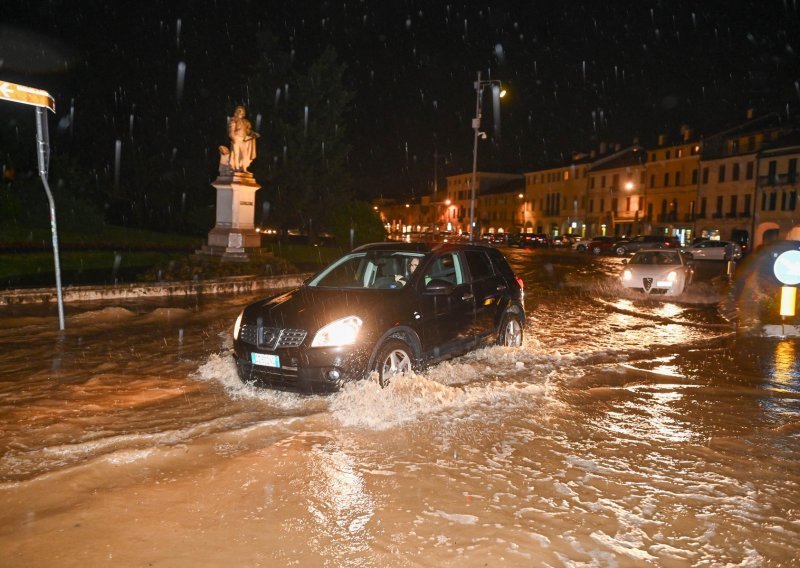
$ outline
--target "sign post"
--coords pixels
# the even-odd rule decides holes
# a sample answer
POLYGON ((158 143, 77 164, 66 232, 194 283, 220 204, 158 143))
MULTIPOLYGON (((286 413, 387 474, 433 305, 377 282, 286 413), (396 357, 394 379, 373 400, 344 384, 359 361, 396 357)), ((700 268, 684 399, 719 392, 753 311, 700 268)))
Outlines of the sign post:
POLYGON ((48 172, 50 152, 48 124, 45 109, 55 112, 55 102, 52 96, 46 91, 2 81, 0 85, 0 99, 11 102, 36 106, 36 137, 39 174, 45 189, 49 203, 55 270, 58 303, 59 329, 63 331, 65 327, 57 230, 55 205, 48 181, 48 172))

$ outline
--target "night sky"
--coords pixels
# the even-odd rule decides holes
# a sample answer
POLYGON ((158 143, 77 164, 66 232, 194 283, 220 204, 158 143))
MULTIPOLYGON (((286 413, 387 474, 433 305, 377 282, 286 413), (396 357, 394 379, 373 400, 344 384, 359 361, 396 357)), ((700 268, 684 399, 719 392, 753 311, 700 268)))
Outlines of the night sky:
MULTIPOLYGON (((237 103, 249 104, 247 79, 258 54, 259 37, 269 31, 280 49, 291 52, 300 68, 317 57, 327 45, 333 45, 346 68, 346 85, 355 95, 347 123, 351 146, 350 169, 360 197, 420 195, 431 190, 435 154, 439 154, 439 176, 471 171, 475 73, 502 81, 510 93, 502 102, 500 133, 494 128, 488 91, 484 106, 488 139, 480 143, 480 170, 521 172, 556 165, 573 153, 608 144, 652 143, 661 132, 676 136, 682 123, 707 135, 742 121, 748 108, 794 118, 800 104, 800 7, 797 0, 616 2, 465 2, 354 0, 343 2, 191 2, 147 0, 133 2, 4 0, 0 28, 0 79, 46 89, 57 98, 58 112, 50 123, 54 147, 78 148, 98 171, 113 168, 115 141, 154 147, 155 158, 202 171, 208 180, 215 175, 218 145, 227 143, 225 120, 237 103), (152 141, 168 136, 172 157, 152 141), (181 62, 186 66, 181 92, 178 77, 181 62)), ((20 117, 22 110, 3 102, 0 111, 5 118, 20 117)), ((261 136, 270 135, 265 117, 261 136)), ((260 110, 247 107, 252 119, 260 110)))

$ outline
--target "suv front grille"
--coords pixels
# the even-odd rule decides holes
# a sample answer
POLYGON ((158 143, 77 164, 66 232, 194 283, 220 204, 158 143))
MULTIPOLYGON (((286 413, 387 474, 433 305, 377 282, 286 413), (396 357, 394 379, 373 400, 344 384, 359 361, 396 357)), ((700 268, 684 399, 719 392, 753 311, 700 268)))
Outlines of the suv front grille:
POLYGON ((271 350, 282 348, 288 348, 299 347, 304 340, 307 334, 307 330, 295 329, 285 329, 259 326, 250 324, 244 324, 240 331, 240 340, 246 343, 271 350))

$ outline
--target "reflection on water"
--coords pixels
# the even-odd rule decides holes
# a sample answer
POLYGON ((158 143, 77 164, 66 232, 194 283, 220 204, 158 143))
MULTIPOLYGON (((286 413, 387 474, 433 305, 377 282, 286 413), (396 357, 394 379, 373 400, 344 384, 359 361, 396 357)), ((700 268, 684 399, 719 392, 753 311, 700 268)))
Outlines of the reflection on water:
POLYGON ((773 383, 779 388, 783 388, 796 391, 800 388, 800 370, 798 370, 797 340, 783 340, 777 342, 775 346, 774 358, 772 367, 769 371, 773 383))
POLYGON ((672 318, 677 316, 681 314, 684 310, 682 307, 672 303, 664 303, 657 309, 656 313, 660 316, 667 318, 672 318))
POLYGON ((329 526, 334 525, 339 529, 347 532, 352 535, 362 531, 366 523, 374 514, 372 502, 366 490, 363 477, 356 468, 355 460, 346 451, 331 444, 316 444, 312 450, 312 460, 315 464, 312 486, 312 495, 319 499, 319 503, 325 507, 325 511, 320 507, 312 507, 322 523, 329 526), (331 519, 328 519, 326 513, 330 513, 331 519))

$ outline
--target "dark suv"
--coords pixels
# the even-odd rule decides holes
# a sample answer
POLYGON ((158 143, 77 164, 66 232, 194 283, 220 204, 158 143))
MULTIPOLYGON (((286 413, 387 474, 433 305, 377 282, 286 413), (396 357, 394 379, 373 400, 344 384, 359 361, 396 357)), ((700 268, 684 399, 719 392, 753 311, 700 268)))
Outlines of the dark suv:
POLYGON ((615 254, 619 256, 623 256, 644 249, 677 248, 681 246, 680 241, 677 237, 661 235, 640 235, 629 239, 625 239, 617 241, 613 244, 612 249, 615 254))
POLYGON ((317 393, 337 391, 344 382, 363 378, 375 370, 382 386, 396 374, 424 368, 429 365, 464 353, 483 344, 493 342, 509 346, 521 345, 525 318, 522 282, 513 272, 503 255, 493 247, 477 244, 379 243, 360 247, 340 258, 295 290, 250 304, 239 314, 234 327, 234 356, 239 376, 243 381, 278 389, 317 393))

